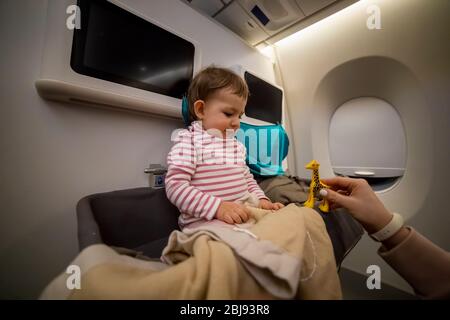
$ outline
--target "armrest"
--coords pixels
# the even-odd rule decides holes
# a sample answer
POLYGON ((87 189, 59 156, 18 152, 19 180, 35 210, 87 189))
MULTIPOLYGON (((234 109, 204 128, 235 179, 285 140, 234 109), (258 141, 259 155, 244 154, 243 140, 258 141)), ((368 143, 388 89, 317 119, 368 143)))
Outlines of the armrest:
POLYGON ((136 188, 90 195, 80 200, 77 206, 78 229, 80 249, 95 243, 104 243, 108 245, 133 249, 159 239, 167 237, 173 230, 178 229, 178 209, 170 203, 165 194, 165 189, 136 188))
POLYGON ((77 214, 78 234, 79 250, 81 251, 85 248, 91 245, 103 242, 100 233, 99 229, 91 209, 90 202, 90 195, 81 199, 77 204, 76 210, 77 214))

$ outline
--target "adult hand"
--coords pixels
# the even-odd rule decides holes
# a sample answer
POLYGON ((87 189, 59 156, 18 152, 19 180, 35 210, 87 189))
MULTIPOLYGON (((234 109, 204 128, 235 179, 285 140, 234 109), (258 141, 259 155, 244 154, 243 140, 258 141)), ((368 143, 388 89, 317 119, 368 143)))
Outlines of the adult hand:
POLYGON ((392 215, 385 207, 370 187, 366 180, 362 179, 354 179, 350 178, 336 177, 337 178, 323 179, 323 182, 331 187, 331 189, 321 189, 320 194, 327 199, 332 207, 342 207, 348 210, 353 217, 360 222, 369 234, 379 231, 391 221, 392 215))
POLYGON ((250 217, 250 212, 248 208, 241 204, 233 202, 224 201, 220 205, 217 210, 216 214, 216 218, 230 224, 238 223, 238 224, 246 222, 250 217))

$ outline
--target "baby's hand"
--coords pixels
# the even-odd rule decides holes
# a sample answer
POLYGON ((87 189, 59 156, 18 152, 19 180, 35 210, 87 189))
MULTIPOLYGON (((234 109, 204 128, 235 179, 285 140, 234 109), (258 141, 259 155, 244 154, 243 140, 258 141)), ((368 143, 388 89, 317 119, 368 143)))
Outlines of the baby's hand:
POLYGON ((264 199, 260 199, 259 207, 263 209, 270 210, 278 210, 284 207, 284 205, 278 202, 274 203, 271 202, 271 201, 264 199))
POLYGON ((238 224, 246 222, 250 217, 250 212, 248 208, 241 204, 237 203, 224 201, 220 205, 217 210, 216 214, 216 218, 230 224, 238 223, 238 224))

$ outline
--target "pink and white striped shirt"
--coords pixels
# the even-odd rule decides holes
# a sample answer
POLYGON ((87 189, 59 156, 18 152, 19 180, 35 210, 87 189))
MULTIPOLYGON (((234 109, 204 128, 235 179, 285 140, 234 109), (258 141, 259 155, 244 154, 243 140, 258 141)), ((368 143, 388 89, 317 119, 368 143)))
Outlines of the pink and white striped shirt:
POLYGON ((168 155, 168 170, 165 181, 167 198, 180 210, 179 224, 181 228, 195 222, 207 221, 214 219, 217 209, 222 201, 237 201, 245 199, 252 193, 259 199, 268 199, 255 181, 245 162, 246 154, 245 146, 233 137, 225 138, 219 138, 205 131, 199 121, 194 121, 188 129, 179 130, 175 138, 175 143, 168 155))

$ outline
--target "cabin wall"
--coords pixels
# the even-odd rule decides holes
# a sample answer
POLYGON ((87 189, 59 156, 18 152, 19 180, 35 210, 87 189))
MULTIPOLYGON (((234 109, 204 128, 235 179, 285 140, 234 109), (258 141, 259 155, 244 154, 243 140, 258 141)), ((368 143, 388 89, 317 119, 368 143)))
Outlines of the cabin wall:
MULTIPOLYGON (((170 137, 173 130, 183 126, 181 121, 158 119, 147 115, 47 101, 39 97, 33 83, 39 76, 44 40, 47 0, 1 0, 0 5, 0 31, 2 42, 0 65, 1 74, 0 87, 0 200, 2 204, 0 230, 0 298, 36 298, 47 283, 63 270, 78 252, 77 227, 75 207, 78 200, 87 194, 138 187, 148 186, 147 177, 143 172, 149 163, 164 163, 171 144, 170 137)), ((256 71, 269 80, 275 80, 272 63, 222 26, 196 12, 179 0, 123 0, 125 4, 191 38, 199 43, 202 51, 202 66, 213 63, 223 66, 230 66, 237 63, 256 71)))
MULTIPOLYGON (((391 103, 400 115, 405 129, 408 155, 405 174, 395 187, 378 195, 389 209, 401 213, 412 226, 446 250, 450 250, 450 237, 448 233, 450 218, 445 200, 449 197, 450 153, 448 148, 450 136, 450 46, 449 41, 450 19, 450 2, 446 0, 425 1, 421 0, 373 0, 361 1, 276 44, 276 49, 285 88, 291 123, 297 170, 300 176, 309 177, 311 173, 303 167, 312 159, 317 159, 321 164, 321 178, 334 176, 330 163, 328 140, 329 121, 335 109, 345 101, 362 96, 378 97, 391 103), (366 24, 373 11, 373 4, 380 9, 381 29, 369 30, 366 24)), ((365 274, 368 266, 374 264, 381 266, 381 280, 402 289, 410 291, 409 286, 375 254, 379 245, 365 237, 344 261, 344 267, 365 274)))

